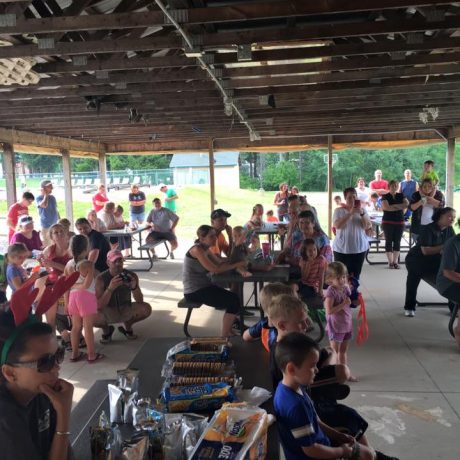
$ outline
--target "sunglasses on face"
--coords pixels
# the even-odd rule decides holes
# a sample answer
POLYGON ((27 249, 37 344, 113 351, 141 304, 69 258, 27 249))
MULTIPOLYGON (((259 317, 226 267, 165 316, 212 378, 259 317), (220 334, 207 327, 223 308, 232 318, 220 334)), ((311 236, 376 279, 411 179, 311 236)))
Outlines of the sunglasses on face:
POLYGON ((64 359, 65 351, 65 347, 61 347, 53 354, 48 354, 44 355, 37 360, 33 361, 23 362, 11 363, 12 366, 17 367, 22 367, 34 369, 40 373, 45 373, 49 372, 54 368, 56 364, 62 364, 64 359))
POLYGON ((33 222, 33 218, 31 217, 24 217, 26 218, 22 218, 20 223, 22 224, 27 223, 33 222))

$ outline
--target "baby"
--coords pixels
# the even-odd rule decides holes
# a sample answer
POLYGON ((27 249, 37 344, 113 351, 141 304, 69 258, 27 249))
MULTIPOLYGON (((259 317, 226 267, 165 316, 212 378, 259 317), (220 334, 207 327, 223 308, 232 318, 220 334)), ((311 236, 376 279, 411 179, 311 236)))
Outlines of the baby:
MULTIPOLYGON (((245 229, 241 226, 235 226, 232 231, 233 247, 229 259, 229 263, 232 264, 238 262, 243 261, 248 259, 250 252, 248 247, 246 243, 247 233, 245 229)), ((252 275, 252 273, 248 271, 246 265, 246 268, 239 268, 235 270, 244 277, 248 277, 252 275)))

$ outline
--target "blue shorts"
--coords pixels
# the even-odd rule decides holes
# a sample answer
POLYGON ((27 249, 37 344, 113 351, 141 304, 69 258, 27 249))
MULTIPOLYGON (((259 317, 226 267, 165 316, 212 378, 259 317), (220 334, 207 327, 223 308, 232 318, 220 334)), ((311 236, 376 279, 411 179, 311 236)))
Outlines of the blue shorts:
POLYGON ((145 213, 146 212, 137 214, 133 213, 130 212, 130 222, 140 222, 138 223, 144 222, 145 218, 145 213))
POLYGON ((342 333, 338 333, 330 331, 328 331, 328 337, 330 341, 335 341, 333 342, 341 343, 352 339, 352 332, 342 333))

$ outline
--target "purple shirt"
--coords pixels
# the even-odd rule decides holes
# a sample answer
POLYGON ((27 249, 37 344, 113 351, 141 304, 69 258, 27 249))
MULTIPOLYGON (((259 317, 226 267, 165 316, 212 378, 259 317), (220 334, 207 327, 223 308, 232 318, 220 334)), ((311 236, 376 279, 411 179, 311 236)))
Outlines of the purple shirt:
POLYGON ((13 236, 11 240, 11 244, 16 243, 22 243, 26 246, 29 251, 36 250, 41 250, 43 245, 38 232, 34 230, 32 232, 32 238, 27 238, 20 232, 16 232, 13 236))
MULTIPOLYGON (((327 322, 327 331, 335 333, 345 333, 352 332, 352 312, 350 306, 346 305, 343 309, 336 313, 331 315, 327 314, 326 316, 327 322)), ((336 306, 342 303, 345 299, 351 295, 350 289, 347 285, 342 289, 338 289, 331 285, 328 288, 324 297, 333 299, 333 306, 336 306)))

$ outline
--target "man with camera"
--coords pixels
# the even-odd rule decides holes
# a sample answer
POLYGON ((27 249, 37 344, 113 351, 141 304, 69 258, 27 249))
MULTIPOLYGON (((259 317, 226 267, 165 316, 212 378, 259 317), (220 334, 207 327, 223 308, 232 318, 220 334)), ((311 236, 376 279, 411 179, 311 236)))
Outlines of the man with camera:
POLYGON ((124 324, 118 327, 118 331, 124 335, 128 340, 133 340, 137 338, 132 329, 132 325, 147 318, 151 315, 152 309, 149 303, 144 302, 143 295, 139 286, 139 281, 138 277, 134 272, 124 269, 123 264, 124 260, 121 251, 117 250, 110 250, 107 255, 108 270, 101 273, 96 279, 96 295, 98 302, 98 312, 95 317, 94 326, 102 328, 103 332, 101 340, 101 343, 105 344, 111 342, 112 336, 115 329, 113 324, 120 323, 124 324))

